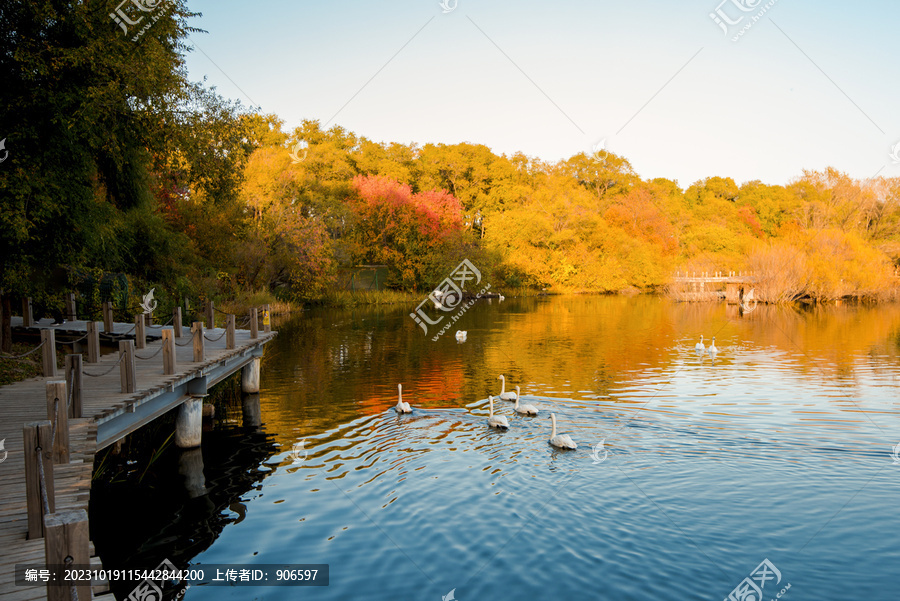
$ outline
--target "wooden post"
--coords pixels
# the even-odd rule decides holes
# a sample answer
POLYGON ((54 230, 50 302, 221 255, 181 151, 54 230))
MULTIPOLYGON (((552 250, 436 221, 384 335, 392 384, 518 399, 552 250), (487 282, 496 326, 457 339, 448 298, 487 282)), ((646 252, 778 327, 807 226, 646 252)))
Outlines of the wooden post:
POLYGON ((32 327, 34 324, 32 301, 31 297, 27 297, 22 299, 22 304, 23 326, 26 327, 32 327))
POLYGON ((49 421, 27 422, 23 429, 25 469, 28 539, 42 538, 43 534, 43 517, 44 513, 42 499, 40 473, 38 461, 38 455, 42 457, 49 508, 52 513, 55 508, 55 499, 53 469, 51 431, 52 426, 49 421))
POLYGON ((46 382, 46 396, 48 420, 52 423, 56 422, 56 435, 52 445, 52 452, 53 462, 57 464, 69 464, 69 434, 67 400, 68 400, 66 380, 54 380, 46 382))
POLYGON ((271 333, 271 320, 270 305, 267 304, 264 309, 263 324, 265 333, 271 333))
POLYGON ((66 317, 69 321, 73 321, 77 320, 77 314, 76 310, 75 297, 74 293, 68 293, 65 298, 66 312, 66 317))
POLYGON ((99 338, 100 322, 92 321, 86 322, 87 330, 87 363, 98 363, 100 360, 100 345, 99 338))
POLYGON ((180 306, 176 306, 174 310, 173 329, 175 338, 179 338, 183 336, 182 327, 183 323, 182 318, 182 310, 180 306))
POLYGON ((55 330, 51 329, 43 329, 40 331, 42 344, 42 375, 45 377, 56 377, 57 373, 55 339, 55 330))
POLYGON ((134 341, 130 340, 120 340, 119 345, 120 357, 122 357, 120 374, 121 376, 121 393, 130 393, 135 392, 136 388, 135 379, 135 366, 134 341))
POLYGON ((215 314, 214 303, 211 299, 207 302, 206 313, 206 326, 209 330, 215 328, 215 314))
POLYGON ((165 375, 171 375, 175 373, 176 360, 175 345, 175 339, 173 330, 163 329, 162 332, 162 342, 163 348, 162 352, 163 356, 163 366, 165 375))
POLYGON ((68 411, 68 416, 77 419, 83 417, 83 401, 82 397, 83 381, 83 359, 81 354, 70 354, 66 356, 66 361, 65 365, 67 381, 72 389, 72 401, 68 411), (68 379, 71 373, 71 380, 68 379))
POLYGON ((235 349, 236 346, 235 341, 235 315, 229 313, 226 317, 226 349, 235 349))
POLYGON ((146 346, 146 324, 143 312, 142 313, 135 316, 134 320, 135 324, 135 349, 144 349, 146 346))
POLYGON ((108 301, 102 303, 102 307, 104 330, 107 333, 112 333, 114 330, 113 312, 111 303, 108 301))
MULTIPOLYGON (((51 513, 44 518, 45 526, 45 559, 47 565, 64 566, 68 565, 87 567, 90 563, 89 528, 87 512, 83 509, 51 513)), ((62 585, 58 583, 47 583, 47 601, 68 601, 72 599, 71 590, 68 585, 62 585)), ((91 582, 85 581, 76 587, 78 599, 92 600, 91 582)))
POLYGON ((191 329, 193 333, 193 362, 202 362, 204 359, 204 329, 202 321, 194 322, 191 329))
POLYGON ((250 308, 250 338, 254 339, 258 338, 258 308, 250 308))

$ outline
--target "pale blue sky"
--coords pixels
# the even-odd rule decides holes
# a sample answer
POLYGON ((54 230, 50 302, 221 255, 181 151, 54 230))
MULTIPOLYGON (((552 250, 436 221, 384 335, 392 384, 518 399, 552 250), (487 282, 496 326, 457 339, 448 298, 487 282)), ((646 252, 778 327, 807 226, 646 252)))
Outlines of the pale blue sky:
POLYGON ((455 9, 444 15, 437 0, 343 1, 269 1, 195 0, 188 7, 204 15, 191 23, 209 32, 192 36, 199 49, 186 57, 191 80, 207 79, 220 93, 279 115, 290 130, 306 118, 342 126, 371 140, 425 143, 481 142, 499 153, 522 152, 551 162, 586 150, 605 137, 609 149, 628 158, 640 176, 675 178, 683 188, 700 178, 714 175, 782 184, 808 170, 833 166, 863 180, 873 175, 900 176, 900 166, 888 156, 900 137, 900 69, 896 55, 900 2, 849 3, 832 0, 779 0, 735 43, 730 38, 767 4, 760 0, 727 0, 720 10, 733 19, 747 15, 728 37, 709 17, 722 0, 600 0, 563 2, 459 0, 455 9), (758 5, 752 12, 740 12, 735 3, 758 5))

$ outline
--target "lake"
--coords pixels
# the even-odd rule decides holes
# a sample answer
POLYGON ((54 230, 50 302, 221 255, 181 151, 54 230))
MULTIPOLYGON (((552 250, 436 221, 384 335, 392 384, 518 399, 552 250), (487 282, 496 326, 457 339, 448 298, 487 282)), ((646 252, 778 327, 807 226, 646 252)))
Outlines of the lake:
POLYGON ((650 601, 729 598, 745 601, 780 598, 895 600, 900 569, 900 462, 891 456, 900 441, 900 308, 896 305, 795 308, 759 306, 749 314, 719 303, 678 303, 652 296, 547 296, 478 302, 436 343, 414 323, 408 306, 308 311, 277 324, 280 336, 267 347, 262 369, 261 426, 243 418, 240 400, 223 408, 193 457, 170 447, 141 485, 131 481, 97 488, 92 499, 91 521, 94 541, 107 567, 153 566, 166 557, 181 567, 220 564, 329 564, 329 587, 189 587, 185 599, 288 599, 333 600, 581 598, 650 601), (516 417, 509 401, 495 401, 495 411, 510 419, 508 432, 487 428, 487 397, 500 391, 500 373, 541 411, 537 417, 516 417), (574 452, 555 449, 548 444, 551 411, 579 446, 574 452), (393 411, 399 382, 414 411, 400 417, 393 411), (694 350, 700 336, 716 337, 716 356, 694 350), (201 461, 204 479, 200 486, 186 474, 201 461), (469 332, 463 344, 454 339, 455 328, 469 332))

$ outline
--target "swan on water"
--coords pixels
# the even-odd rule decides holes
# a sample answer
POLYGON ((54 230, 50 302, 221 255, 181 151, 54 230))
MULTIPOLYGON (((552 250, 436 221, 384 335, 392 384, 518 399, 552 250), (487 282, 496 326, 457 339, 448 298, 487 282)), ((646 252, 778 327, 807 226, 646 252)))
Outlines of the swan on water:
POLYGON ((710 345, 708 349, 709 354, 710 353, 717 353, 718 351, 717 347, 715 345, 715 336, 714 336, 710 345))
POLYGON ((455 336, 456 336, 457 341, 462 342, 466 341, 467 335, 467 331, 457 331, 455 336))
POLYGON ((577 447, 576 443, 572 440, 570 436, 566 434, 556 435, 557 425, 556 415, 551 412, 552 428, 551 437, 549 441, 551 445, 559 448, 572 449, 576 449, 577 447))
POLYGON ((501 429, 509 429, 508 419, 504 416, 495 416, 493 412, 493 397, 489 395, 489 403, 490 411, 488 421, 488 426, 501 429))
POLYGON ((533 405, 529 404, 520 405, 519 399, 520 393, 520 387, 516 385, 516 399, 514 408, 516 412, 521 414, 533 416, 538 414, 539 411, 538 408, 533 405))
POLYGON ((409 403, 402 401, 402 384, 398 384, 398 403, 394 408, 397 413, 413 413, 409 403))
POLYGON ((701 335, 701 340, 695 345, 695 349, 701 351, 705 349, 705 345, 703 343, 703 335, 701 335))
POLYGON ((505 378, 503 374, 497 377, 502 382, 500 395, 498 395, 498 399, 502 400, 513 401, 515 400, 515 393, 511 392, 505 392, 505 378))

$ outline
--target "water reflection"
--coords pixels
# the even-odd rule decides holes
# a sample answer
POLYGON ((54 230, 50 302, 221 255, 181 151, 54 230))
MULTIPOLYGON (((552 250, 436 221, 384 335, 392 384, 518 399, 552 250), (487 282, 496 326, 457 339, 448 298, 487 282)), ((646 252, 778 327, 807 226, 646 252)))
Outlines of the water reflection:
MULTIPOLYGON (((897 397, 900 307, 758 307, 750 313, 720 304, 680 304, 652 297, 517 298, 474 306, 453 328, 469 332, 462 345, 449 335, 433 343, 409 317, 407 306, 308 311, 276 326, 281 332, 264 356, 261 394, 244 397, 221 417, 223 426, 205 434, 201 461, 182 459, 180 484, 189 486, 178 503, 162 502, 146 530, 128 540, 144 540, 142 552, 207 563, 330 562, 332 586, 302 591, 305 597, 320 599, 370 598, 385 599, 443 595, 453 587, 461 599, 583 595, 588 589, 601 598, 677 599, 725 595, 766 555, 810 597, 888 599, 900 547, 884 535, 897 487, 887 470, 890 446, 900 439, 897 397), (541 411, 536 418, 516 415, 510 402, 495 400, 495 410, 509 418, 511 430, 499 433, 487 427, 487 395, 498 393, 500 373, 541 411), (567 453, 548 446, 551 411, 580 447, 567 453), (409 416, 394 413, 398 382, 415 411, 409 416), (850 552, 868 569, 852 575, 838 568, 850 552), (695 352, 700 335, 715 339, 719 353, 695 352), (303 440, 305 459, 297 463, 290 449, 303 440), (602 463, 591 458, 602 439, 602 463), (208 494, 189 498, 203 484, 208 494)), ((240 595, 200 586, 187 592, 190 600, 240 595)), ((294 599, 290 590, 260 589, 253 596, 294 599)), ((138 502, 126 492, 108 491, 107 504, 138 502)), ((122 534, 95 543, 109 555, 122 534)), ((138 556, 121 551, 123 566, 138 556)))

